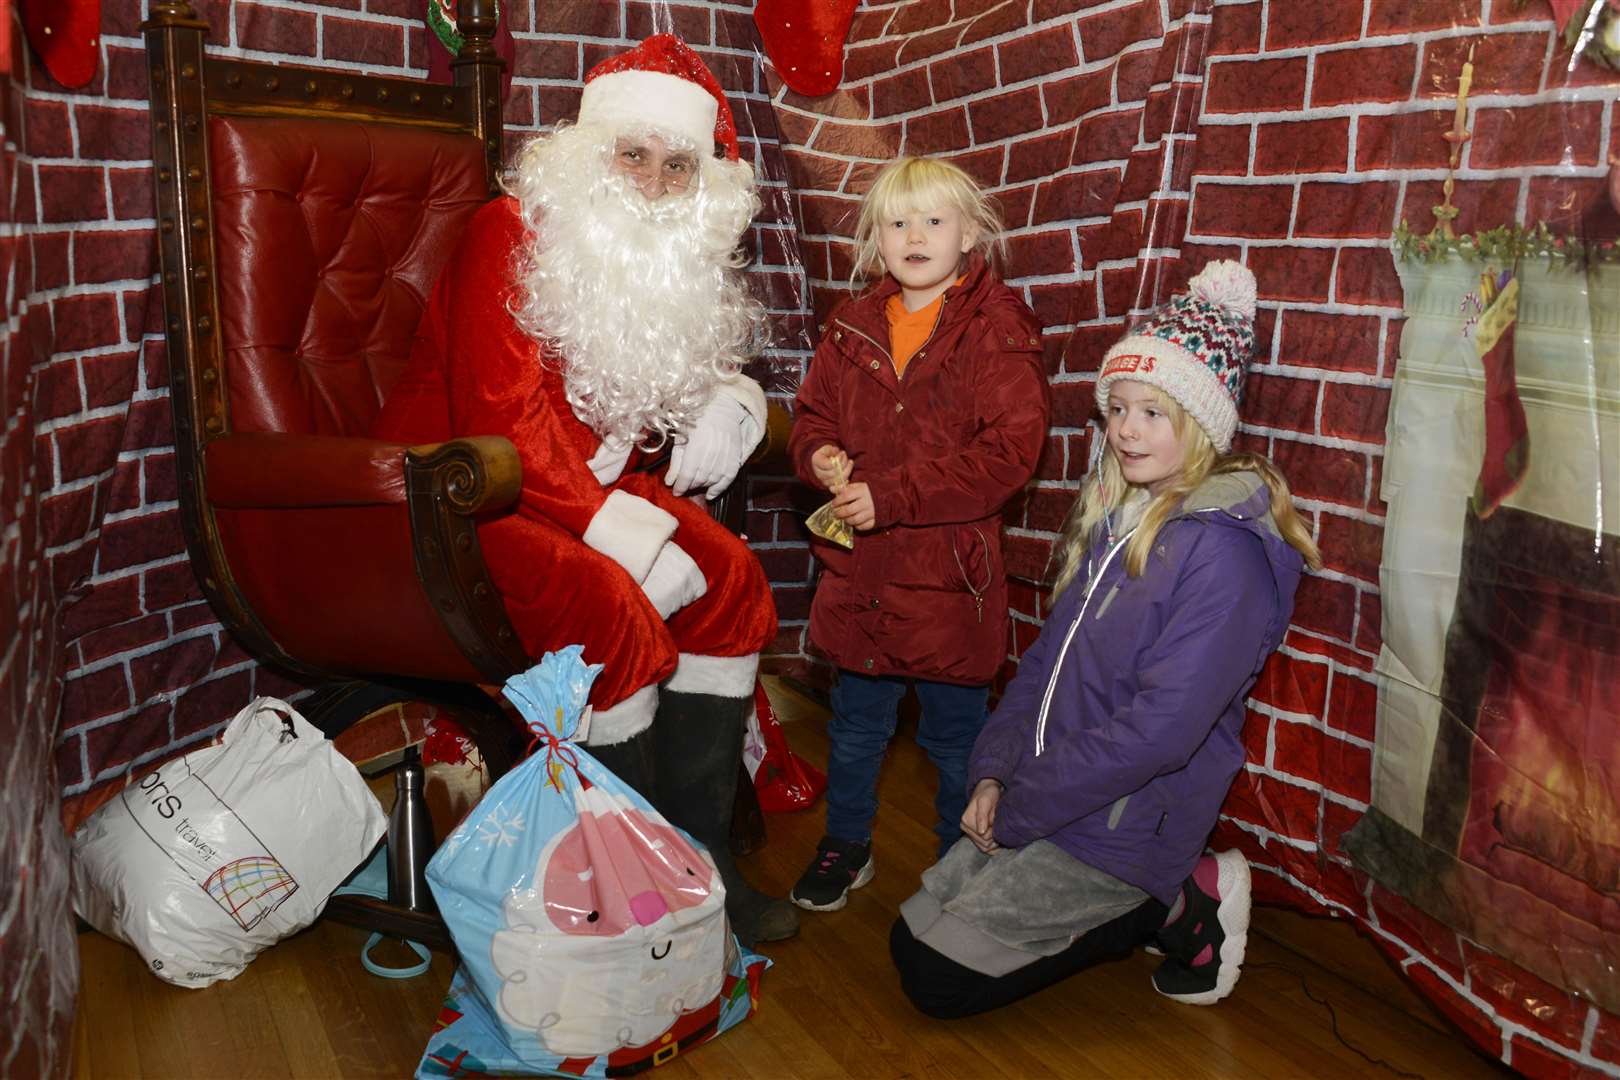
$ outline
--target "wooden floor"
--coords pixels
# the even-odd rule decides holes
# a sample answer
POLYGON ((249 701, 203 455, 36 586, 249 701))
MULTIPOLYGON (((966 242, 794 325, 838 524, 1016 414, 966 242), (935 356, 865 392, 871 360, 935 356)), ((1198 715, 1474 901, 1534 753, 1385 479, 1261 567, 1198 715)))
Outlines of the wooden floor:
MULTIPOLYGON (((806 916, 800 938, 764 949, 776 964, 764 977, 759 1011, 736 1029, 661 1068, 660 1078, 1022 1078, 1026 1077, 1235 1078, 1488 1077, 1507 1073, 1469 1047, 1415 997, 1347 926, 1258 910, 1244 974, 1231 998, 1212 1008, 1181 1006, 1155 994, 1149 980, 1157 958, 1144 954, 1093 970, 997 1013, 947 1024, 917 1015, 901 994, 886 955, 887 934, 899 904, 912 892, 932 850, 931 768, 912 740, 901 735, 882 779, 883 810, 875 830, 876 877, 841 912, 806 916), (1308 942, 1348 979, 1283 946, 1283 941, 1308 942), (1306 989, 1335 1008, 1342 1042, 1325 1007, 1307 998, 1306 989), (1350 1045, 1400 1071, 1376 1066, 1350 1045)), ((172 988, 146 973, 134 951, 91 932, 80 936, 83 976, 73 1075, 80 1078, 403 1077, 414 1071, 453 969, 451 957, 438 955, 428 975, 398 982, 369 976, 357 962, 364 932, 324 923, 265 952, 236 980, 199 991, 172 988)), ((820 808, 807 814, 769 815, 770 841, 744 864, 759 885, 785 893, 812 853, 821 828, 820 808)), ((775 682, 770 687, 791 743, 811 760, 825 762, 824 712, 775 682)))

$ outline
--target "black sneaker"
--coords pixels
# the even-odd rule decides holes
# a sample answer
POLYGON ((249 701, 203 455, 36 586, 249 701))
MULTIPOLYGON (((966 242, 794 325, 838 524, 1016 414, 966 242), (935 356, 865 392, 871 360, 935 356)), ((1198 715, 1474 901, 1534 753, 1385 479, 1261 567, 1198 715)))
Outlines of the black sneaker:
POLYGON ((845 906, 848 892, 866 885, 874 875, 869 844, 841 840, 825 835, 819 842, 816 856, 790 893, 791 901, 800 908, 817 911, 835 911, 845 906))
POLYGON ((1202 858, 1193 875, 1182 884, 1183 910, 1176 920, 1159 931, 1156 940, 1167 956, 1152 978, 1156 991, 1187 1004, 1212 1005, 1231 993, 1239 976, 1245 953, 1251 906, 1251 883, 1249 866, 1240 851, 1230 851, 1202 858))

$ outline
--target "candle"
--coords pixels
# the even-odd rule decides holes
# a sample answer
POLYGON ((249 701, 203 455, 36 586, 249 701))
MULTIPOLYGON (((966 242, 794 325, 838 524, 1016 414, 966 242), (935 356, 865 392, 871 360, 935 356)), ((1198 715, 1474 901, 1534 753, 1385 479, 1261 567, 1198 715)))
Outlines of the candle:
POLYGON ((1471 45, 1468 58, 1462 67, 1457 94, 1455 118, 1452 133, 1453 137, 1451 157, 1451 163, 1454 168, 1459 161, 1463 138, 1467 136, 1466 123, 1466 111, 1467 99, 1473 76, 1472 56, 1474 52, 1471 45))

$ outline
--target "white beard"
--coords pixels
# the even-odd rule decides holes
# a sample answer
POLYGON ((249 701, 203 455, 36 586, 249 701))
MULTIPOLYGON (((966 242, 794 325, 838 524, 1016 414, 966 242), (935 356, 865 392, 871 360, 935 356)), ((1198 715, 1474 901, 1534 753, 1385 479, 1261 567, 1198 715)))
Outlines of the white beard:
POLYGON ((716 382, 734 375, 765 340, 763 308, 746 290, 737 243, 759 207, 750 166, 702 155, 697 189, 650 202, 609 166, 614 134, 568 126, 535 141, 524 151, 509 189, 519 200, 531 235, 517 270, 522 296, 512 315, 525 333, 560 356, 567 397, 575 415, 613 447, 657 446, 686 429, 712 398, 716 382))

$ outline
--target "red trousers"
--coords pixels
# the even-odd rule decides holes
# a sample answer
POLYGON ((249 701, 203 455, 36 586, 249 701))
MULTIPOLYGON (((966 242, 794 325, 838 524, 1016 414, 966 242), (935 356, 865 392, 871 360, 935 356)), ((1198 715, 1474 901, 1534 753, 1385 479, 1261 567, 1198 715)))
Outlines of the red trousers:
POLYGON ((479 535, 486 562, 525 650, 533 658, 570 644, 583 644, 585 661, 604 665, 589 698, 596 709, 611 708, 639 689, 670 677, 679 653, 735 658, 761 652, 775 637, 777 622, 774 601, 759 561, 746 544, 688 499, 671 495, 660 474, 638 473, 619 478, 611 487, 646 499, 676 517, 679 526, 672 539, 695 561, 705 577, 707 592, 664 622, 636 583, 618 564, 557 525, 512 513, 479 525, 479 535))

